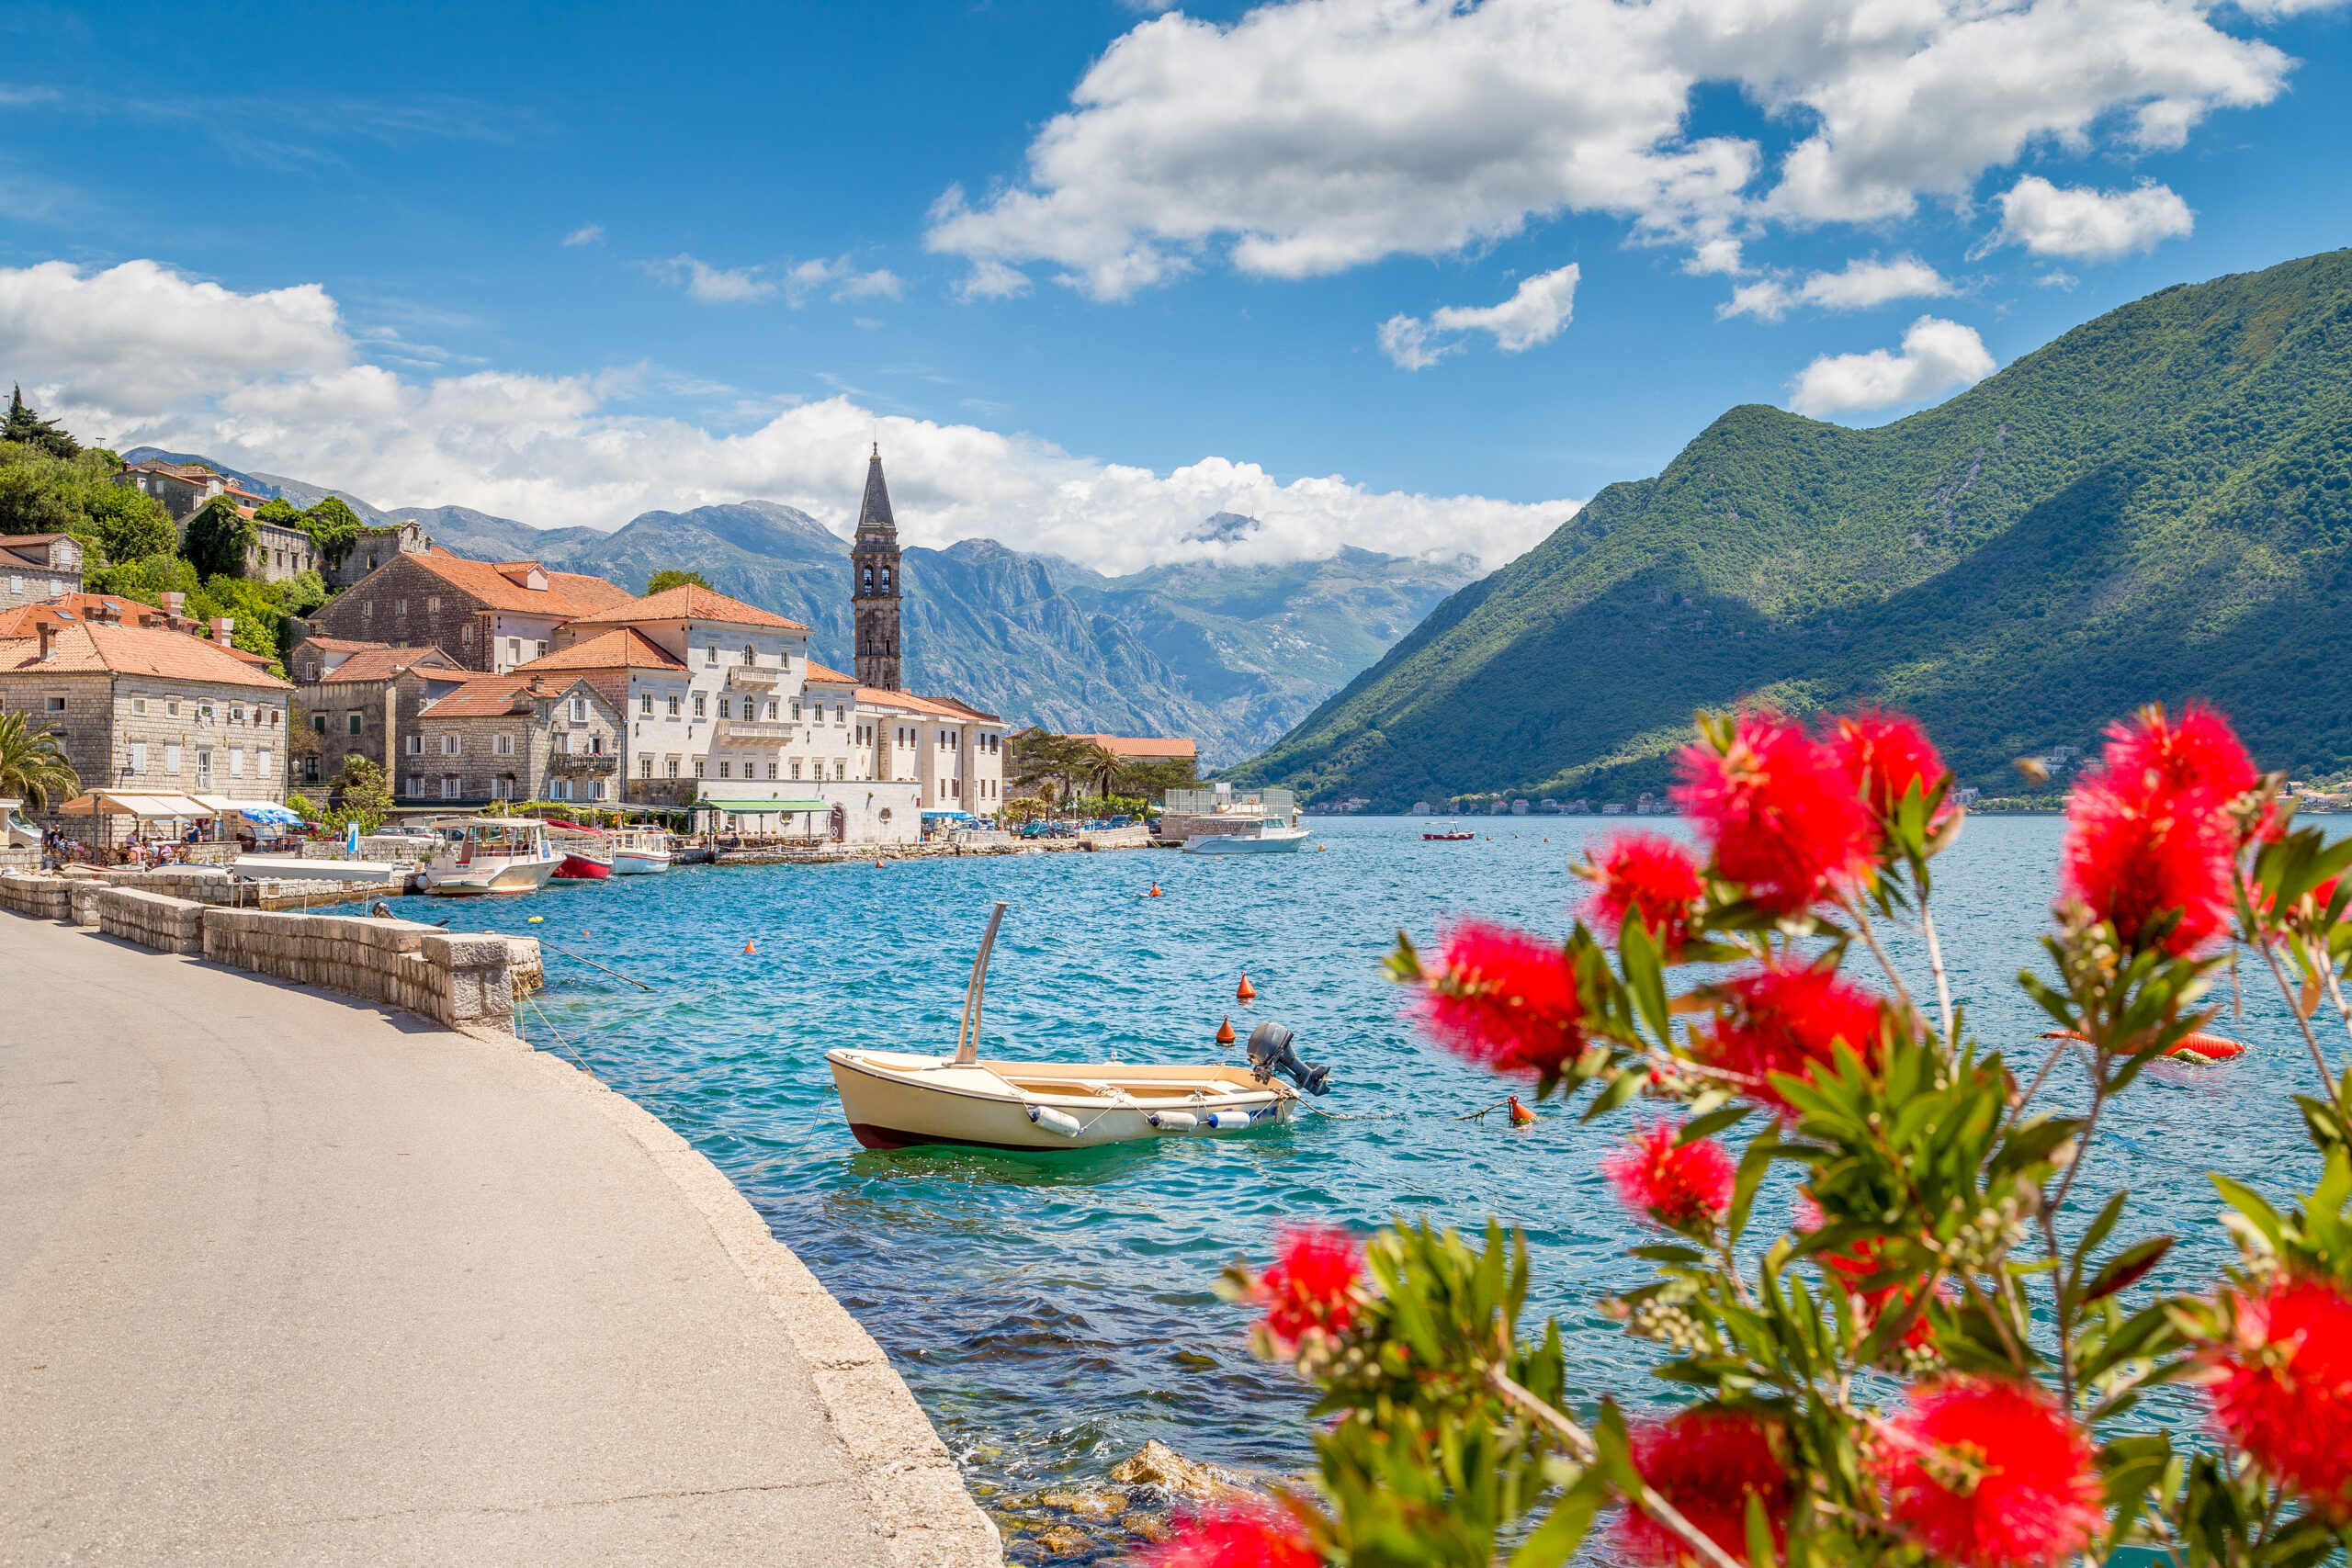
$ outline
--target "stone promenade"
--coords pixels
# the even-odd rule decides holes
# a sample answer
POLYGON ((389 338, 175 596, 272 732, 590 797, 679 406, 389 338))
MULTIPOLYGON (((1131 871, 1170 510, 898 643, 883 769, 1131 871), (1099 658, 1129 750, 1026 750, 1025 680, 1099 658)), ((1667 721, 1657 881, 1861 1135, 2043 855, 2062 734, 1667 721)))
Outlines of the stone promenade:
POLYGON ((501 1034, 453 1032, 410 1014, 0 911, 0 1564, 811 1564, 916 1568, 998 1562, 997 1539, 888 1363, 717 1172, 652 1117, 578 1071, 501 1034))

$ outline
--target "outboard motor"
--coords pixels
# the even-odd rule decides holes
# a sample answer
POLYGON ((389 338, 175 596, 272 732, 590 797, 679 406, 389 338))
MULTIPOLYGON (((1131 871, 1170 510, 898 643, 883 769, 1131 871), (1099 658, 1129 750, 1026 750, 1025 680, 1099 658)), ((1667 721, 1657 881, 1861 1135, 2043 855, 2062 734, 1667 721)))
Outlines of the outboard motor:
POLYGON ((1329 1092, 1330 1066, 1306 1063, 1295 1052, 1293 1032, 1282 1025, 1270 1021, 1257 1025, 1247 1043, 1247 1054, 1258 1079, 1267 1082, 1277 1069, 1286 1075, 1304 1091, 1319 1096, 1329 1092))

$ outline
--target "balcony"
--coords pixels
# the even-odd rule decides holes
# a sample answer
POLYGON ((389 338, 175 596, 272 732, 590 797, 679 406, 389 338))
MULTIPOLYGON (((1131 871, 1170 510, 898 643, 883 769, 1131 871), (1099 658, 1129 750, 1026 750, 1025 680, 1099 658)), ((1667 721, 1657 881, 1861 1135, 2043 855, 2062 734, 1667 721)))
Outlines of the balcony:
POLYGON ((772 689, 786 678, 782 670, 737 665, 727 669, 727 683, 731 689, 747 687, 772 689))
POLYGON ((617 754, 559 753, 548 758, 548 772, 556 776, 575 777, 611 776, 616 770, 619 761, 617 754))
POLYGON ((715 739, 723 744, 769 743, 781 744, 792 739, 794 727, 787 723, 729 718, 717 721, 715 739))

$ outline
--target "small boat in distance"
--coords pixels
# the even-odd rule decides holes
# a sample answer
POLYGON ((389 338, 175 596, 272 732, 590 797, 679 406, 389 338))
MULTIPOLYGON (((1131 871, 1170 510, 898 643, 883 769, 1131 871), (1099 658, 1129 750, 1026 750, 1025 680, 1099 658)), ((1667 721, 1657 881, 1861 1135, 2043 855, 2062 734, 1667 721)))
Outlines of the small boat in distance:
POLYGON ((951 1057, 839 1046, 825 1054, 853 1135, 867 1149, 896 1149, 926 1145, 956 1145, 1016 1151, 1057 1150, 1170 1137, 1218 1136, 1288 1122, 1307 1092, 1326 1093, 1329 1070, 1300 1062, 1281 1025, 1262 1024, 1250 1039, 1250 1066, 979 1061, 978 1050, 987 964, 1006 905, 996 903, 975 963, 955 1053, 951 1057), (1299 1089, 1278 1079, 1276 1071, 1290 1075, 1299 1089))
POLYGON ((614 874, 626 875, 662 873, 670 869, 672 862, 668 833, 658 829, 620 829, 606 835, 611 847, 611 868, 614 874))
POLYGON ((545 888, 563 857, 549 845, 544 822, 539 818, 483 817, 444 820, 435 825, 440 840, 419 876, 424 890, 435 896, 457 897, 530 893, 545 888))
POLYGON ((1460 830, 1458 820, 1448 820, 1444 831, 1425 831, 1422 836, 1424 841, 1465 841, 1474 840, 1476 836, 1474 832, 1460 830))

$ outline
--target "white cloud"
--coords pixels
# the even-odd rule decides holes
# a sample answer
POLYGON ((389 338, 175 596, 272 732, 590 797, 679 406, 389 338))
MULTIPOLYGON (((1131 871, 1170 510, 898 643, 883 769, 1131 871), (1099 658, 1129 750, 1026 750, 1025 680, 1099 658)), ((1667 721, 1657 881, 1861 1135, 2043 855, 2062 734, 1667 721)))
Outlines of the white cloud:
POLYGON ((602 243, 605 237, 605 230, 602 225, 589 224, 575 230, 565 235, 560 243, 566 248, 602 243))
POLYGON ((1396 365, 1410 371, 1425 368, 1459 347, 1459 334, 1474 331, 1490 332, 1501 352, 1516 354, 1554 339, 1570 321, 1581 269, 1574 264, 1525 279, 1510 299, 1491 308, 1442 307, 1426 321, 1399 313, 1376 329, 1380 347, 1396 365))
POLYGON ((1979 381, 1995 371, 1995 362, 1973 328, 1939 318, 1922 315, 1906 331, 1899 353, 1883 350, 1815 358, 1793 381, 1789 407, 1796 413, 1825 419, 1837 413, 1871 411, 1913 403, 1979 381))
POLYGON ((1013 267, 995 260, 982 259, 976 262, 968 275, 956 288, 956 297, 966 301, 1012 298, 1029 293, 1031 281, 1027 275, 1013 267))
POLYGON ((1769 278, 1736 288, 1732 299, 1718 308, 1719 319, 1747 314, 1777 321, 1791 309, 1804 304, 1834 310, 1864 310, 1904 298, 1946 297, 1956 291, 1934 268, 1907 254, 1890 262, 1852 259, 1838 273, 1815 272, 1792 286, 1782 277, 1769 278))
POLYGON ((2028 175, 1997 197, 2004 217, 2001 226, 1986 243, 1986 248, 2011 243, 2023 245, 2032 254, 2105 263, 2154 248, 2165 239, 2188 236, 2193 231, 2194 214, 2181 197, 2165 186, 2148 180, 2129 191, 2103 191, 2086 186, 2060 187, 2039 176, 2028 175))
POLYGON ((1530 547, 1580 504, 1375 491, 1336 476, 1279 480, 1256 464, 1213 456, 1167 473, 1073 455, 1036 437, 874 412, 848 394, 763 413, 763 423, 736 434, 630 411, 657 378, 641 368, 552 378, 495 371, 413 379, 368 360, 339 323, 334 301, 315 286, 242 297, 143 262, 89 276, 62 262, 0 272, 0 358, 20 376, 35 402, 82 436, 120 448, 146 443, 334 485, 388 505, 461 504, 539 525, 617 525, 641 512, 762 497, 801 506, 846 535, 854 521, 869 440, 882 443, 900 526, 911 543, 935 546, 978 536, 1119 571, 1179 558, 1273 561, 1326 555, 1349 543, 1406 555, 1473 553, 1495 566, 1530 547), (1259 517, 1264 526, 1230 544, 1193 538, 1205 518, 1222 511, 1259 517))
POLYGON ((780 297, 796 310, 819 291, 829 291, 833 301, 875 298, 900 299, 902 281, 886 268, 860 273, 846 256, 832 260, 814 259, 787 266, 753 265, 729 269, 717 269, 687 253, 677 256, 641 264, 656 279, 684 287, 689 297, 707 303, 748 303, 780 297))
POLYGON ((1448 254, 1519 233, 1529 221, 1571 210, 1623 216, 1638 242, 1688 244, 1699 270, 1736 271, 1736 241, 1769 223, 1873 222, 1911 214, 1923 195, 1962 203, 1984 171, 2013 164, 2030 146, 2174 148, 2210 113, 2270 102, 2294 63, 2274 47, 2216 28, 2217 0, 1653 0, 1639 6, 1608 0, 1297 0, 1261 6, 1225 27, 1170 13, 1136 25, 1103 53, 1031 144, 1023 178, 977 203, 952 186, 933 207, 926 243, 989 270, 1044 262, 1095 298, 1119 299, 1227 255, 1243 272, 1288 279, 1332 273, 1396 254, 1448 254), (1768 111, 1812 129, 1773 170, 1754 141, 1686 136, 1693 88, 1705 82, 1734 84, 1768 111))

